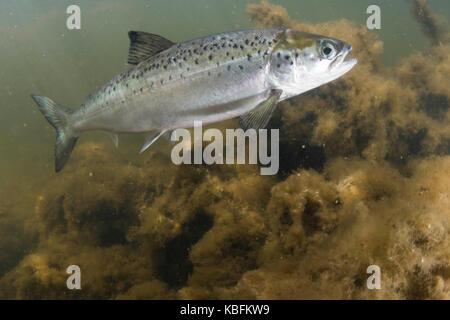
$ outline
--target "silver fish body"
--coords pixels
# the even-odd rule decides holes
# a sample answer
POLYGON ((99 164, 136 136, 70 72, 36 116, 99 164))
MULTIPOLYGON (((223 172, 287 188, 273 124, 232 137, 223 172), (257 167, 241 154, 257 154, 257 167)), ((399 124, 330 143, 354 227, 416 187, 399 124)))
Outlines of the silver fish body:
MULTIPOLYGON (((130 70, 123 73, 107 84, 88 101, 85 106, 76 112, 76 128, 81 131, 99 129, 117 132, 145 132, 157 130, 191 127, 194 120, 210 123, 237 117, 253 107, 245 104, 238 107, 226 108, 227 104, 260 94, 267 89, 266 62, 274 44, 275 38, 280 30, 262 30, 233 32, 201 38, 176 45, 140 63, 130 70)), ((252 101, 256 106, 260 100, 252 101)))
MULTIPOLYGON (((159 36, 130 31, 131 44, 129 62, 136 65, 117 76, 89 98, 84 105, 72 112, 67 112, 46 97, 33 96, 44 115, 58 132, 55 154, 57 172, 65 165, 78 136, 84 131, 101 130, 113 133, 158 132, 192 127, 195 120, 207 124, 243 116, 252 112, 267 118, 253 124, 265 125, 271 113, 263 110, 268 108, 272 111, 277 102, 305 92, 337 78, 350 70, 356 63, 356 59, 345 61, 345 57, 351 50, 351 46, 339 40, 286 29, 254 29, 217 34, 181 43, 173 43, 159 36), (256 112, 260 108, 263 112, 256 112)), ((253 121, 243 121, 251 126, 253 121)))

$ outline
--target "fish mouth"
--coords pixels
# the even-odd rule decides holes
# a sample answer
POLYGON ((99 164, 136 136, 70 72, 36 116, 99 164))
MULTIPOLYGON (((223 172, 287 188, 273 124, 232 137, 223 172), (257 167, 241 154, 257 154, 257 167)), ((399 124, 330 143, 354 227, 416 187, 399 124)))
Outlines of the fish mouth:
POLYGON ((329 71, 334 73, 335 72, 340 72, 345 73, 349 71, 355 66, 358 61, 356 58, 350 59, 345 60, 351 56, 349 55, 352 50, 352 46, 351 45, 347 45, 345 49, 339 54, 338 54, 334 60, 329 66, 329 71))

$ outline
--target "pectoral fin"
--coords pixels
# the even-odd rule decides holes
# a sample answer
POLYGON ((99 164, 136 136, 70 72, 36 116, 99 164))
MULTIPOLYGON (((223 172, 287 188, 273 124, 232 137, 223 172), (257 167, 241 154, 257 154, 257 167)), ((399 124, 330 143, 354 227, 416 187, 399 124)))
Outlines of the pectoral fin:
POLYGON ((166 130, 165 130, 155 134, 157 135, 149 136, 149 137, 144 144, 140 151, 140 155, 141 154, 145 151, 157 140, 168 131, 166 130))
POLYGON ((238 120, 243 129, 246 130, 250 128, 256 129, 256 130, 265 128, 267 125, 272 115, 278 101, 282 93, 282 90, 272 90, 270 97, 266 100, 262 102, 253 109, 245 114, 240 116, 238 120))

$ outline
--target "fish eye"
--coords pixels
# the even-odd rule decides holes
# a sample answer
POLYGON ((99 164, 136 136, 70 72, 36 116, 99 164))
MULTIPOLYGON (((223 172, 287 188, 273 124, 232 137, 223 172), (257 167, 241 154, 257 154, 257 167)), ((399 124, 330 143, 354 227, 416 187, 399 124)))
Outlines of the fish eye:
POLYGON ((336 55, 336 51, 335 47, 332 43, 328 42, 324 42, 321 47, 320 52, 321 56, 327 59, 333 59, 336 55))

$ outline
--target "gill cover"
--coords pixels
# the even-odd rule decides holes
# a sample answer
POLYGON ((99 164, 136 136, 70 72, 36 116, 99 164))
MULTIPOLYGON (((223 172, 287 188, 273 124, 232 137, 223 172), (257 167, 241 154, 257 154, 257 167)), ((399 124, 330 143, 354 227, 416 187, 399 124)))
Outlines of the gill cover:
POLYGON ((329 82, 341 76, 350 70, 356 63, 356 59, 349 61, 343 61, 351 49, 351 45, 337 39, 288 29, 278 34, 276 43, 269 58, 269 83, 273 88, 282 89, 283 93, 281 100, 300 94, 329 82))

